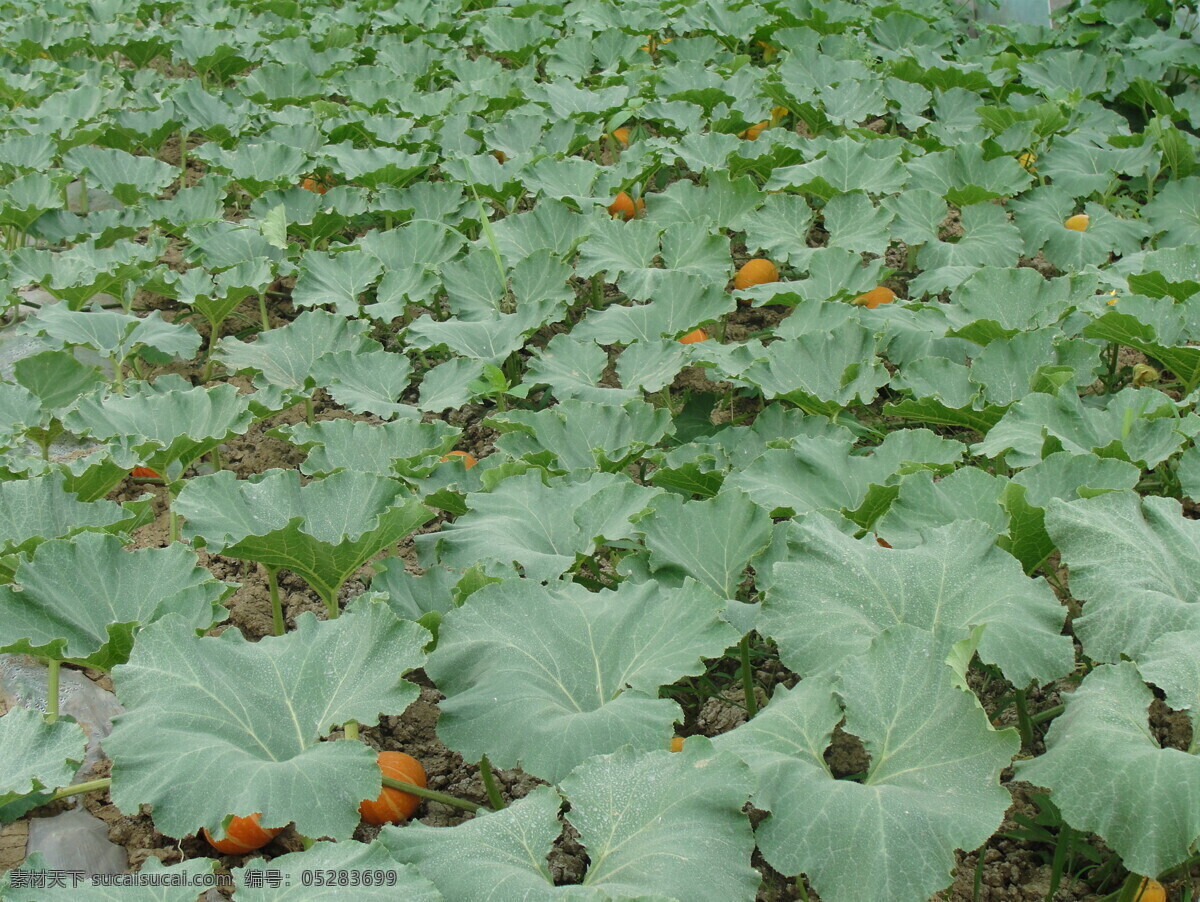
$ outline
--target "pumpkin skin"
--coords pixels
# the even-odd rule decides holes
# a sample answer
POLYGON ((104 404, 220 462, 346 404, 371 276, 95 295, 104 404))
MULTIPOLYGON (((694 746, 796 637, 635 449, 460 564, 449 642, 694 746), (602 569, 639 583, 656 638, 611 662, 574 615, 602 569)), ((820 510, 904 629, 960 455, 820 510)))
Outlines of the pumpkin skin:
MULTIPOLYGON (((385 786, 375 800, 363 800, 359 807, 360 814, 367 823, 377 825, 407 821, 416 811, 422 802, 420 797, 385 786)), ((398 752, 380 752, 376 758, 383 776, 413 784, 424 788, 426 784, 426 773, 418 760, 404 753, 398 752)))
POLYGON ((473 455, 468 452, 459 450, 449 451, 449 453, 439 459, 443 462, 450 460, 453 457, 461 457, 463 461, 465 469, 469 469, 477 464, 477 460, 473 455))
POLYGON ((779 275, 777 268, 771 261, 764 258, 753 258, 740 267, 734 276, 734 289, 739 290, 744 290, 753 286, 778 281, 779 275))
POLYGON ((619 218, 625 221, 630 221, 645 209, 645 201, 640 197, 635 201, 624 191, 618 193, 612 204, 608 206, 607 210, 612 218, 619 218))
POLYGON ((878 286, 856 297, 852 303, 859 306, 864 306, 870 309, 873 309, 883 304, 891 303, 896 297, 895 293, 890 289, 885 286, 878 286))
POLYGON ((260 849, 281 833, 283 828, 264 829, 260 825, 260 812, 246 817, 234 816, 226 829, 226 836, 220 840, 214 840, 205 828, 200 829, 204 837, 212 847, 225 854, 243 854, 260 849))

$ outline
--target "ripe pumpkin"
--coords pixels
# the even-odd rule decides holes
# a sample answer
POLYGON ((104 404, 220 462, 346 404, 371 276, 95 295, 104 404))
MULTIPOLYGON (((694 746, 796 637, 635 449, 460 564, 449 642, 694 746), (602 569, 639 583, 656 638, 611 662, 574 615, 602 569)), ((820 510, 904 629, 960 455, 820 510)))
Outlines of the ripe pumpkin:
POLYGON ((311 177, 305 177, 301 182, 301 187, 305 190, 324 195, 328 189, 326 184, 322 180, 311 177))
POLYGON ((670 742, 670 751, 674 753, 682 751, 685 737, 673 736, 670 742))
POLYGON ((645 201, 639 197, 635 202, 625 191, 618 193, 612 204, 609 205, 607 209, 611 217, 618 218, 628 221, 632 219, 645 209, 645 201))
POLYGON ((763 258, 753 258, 740 267, 734 277, 734 289, 743 290, 753 286, 778 281, 779 275, 777 268, 770 260, 763 258))
POLYGON ((212 847, 225 854, 244 854, 258 849, 264 846, 281 833, 283 828, 264 829, 260 825, 260 813, 255 813, 247 817, 234 816, 227 827, 225 838, 215 841, 205 828, 200 828, 204 838, 212 847))
POLYGON ((739 134, 739 137, 746 140, 756 140, 759 135, 769 126, 770 122, 768 120, 764 120, 749 127, 739 134))
POLYGON ((1166 902, 1167 897, 1165 887, 1156 880, 1144 876, 1134 897, 1135 902, 1166 902))
POLYGON ((628 146, 630 142, 630 130, 626 127, 619 127, 611 132, 612 137, 616 139, 622 146, 628 146))
POLYGON ((133 468, 129 474, 136 479, 155 479, 162 478, 158 472, 148 467, 141 466, 133 468))
POLYGON ((895 293, 891 289, 884 286, 878 286, 856 297, 853 302, 855 305, 864 306, 870 309, 873 309, 883 304, 891 303, 896 297, 895 293))
POLYGON ((1064 225, 1067 229, 1083 232, 1087 230, 1089 224, 1090 218, 1087 214, 1075 214, 1065 220, 1064 225))
POLYGON ((478 461, 473 455, 468 452, 459 450, 453 450, 439 459, 442 461, 447 461, 454 457, 462 457, 465 470, 475 466, 478 461))
POLYGON ((708 340, 709 336, 702 329, 697 328, 679 338, 678 341, 683 344, 692 344, 708 340))
MULTIPOLYGON (((376 800, 363 800, 359 807, 360 814, 367 823, 378 825, 407 821, 416 811, 421 803, 421 797, 385 786, 376 800)), ((378 753, 377 762, 383 775, 424 788, 427 780, 426 774, 420 762, 405 753, 390 751, 378 753)))

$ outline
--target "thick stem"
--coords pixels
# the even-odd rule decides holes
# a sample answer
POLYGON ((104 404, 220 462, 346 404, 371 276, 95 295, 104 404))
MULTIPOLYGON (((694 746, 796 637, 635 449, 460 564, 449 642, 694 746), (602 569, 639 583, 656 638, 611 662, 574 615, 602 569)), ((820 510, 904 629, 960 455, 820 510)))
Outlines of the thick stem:
POLYGON ((265 293, 260 292, 258 296, 258 302, 263 332, 270 330, 270 324, 266 304, 266 297, 265 293))
POLYGON ((328 620, 336 619, 339 615, 340 611, 338 604, 337 596, 338 590, 335 588, 328 596, 319 592, 326 607, 328 620))
POLYGON ((59 711, 59 693, 61 661, 48 658, 47 695, 46 721, 53 724, 57 719, 59 711))
POLYGON ((1034 739, 1033 724, 1028 711, 1026 691, 1022 689, 1016 689, 1014 693, 1014 699, 1018 720, 1018 728, 1022 742, 1022 747, 1031 751, 1034 739))
POLYGON ((283 635, 285 631, 284 617, 274 568, 261 564, 266 572, 271 604, 274 635, 279 636, 283 635))
POLYGON ((359 736, 359 723, 355 720, 350 720, 345 722, 343 726, 345 739, 352 740, 358 740, 359 736))
POLYGON ((480 771, 485 790, 492 808, 498 810, 506 808, 489 761, 486 755, 480 760, 480 771))
POLYGON ((46 801, 46 804, 84 793, 103 790, 109 788, 111 784, 111 778, 102 778, 57 789, 46 801))
POLYGON ((211 377, 213 367, 215 362, 213 356, 217 340, 219 336, 219 331, 216 325, 212 325, 206 355, 206 362, 202 377, 202 383, 207 383, 211 377))
POLYGON ((168 538, 169 544, 173 544, 180 539, 180 533, 179 518, 175 511, 173 502, 176 491, 177 482, 173 482, 167 484, 167 494, 168 538))
POLYGON ((387 776, 382 776, 382 782, 385 787, 396 789, 423 798, 450 806, 460 808, 468 811, 491 810, 486 806, 433 790, 407 783, 387 776))
POLYGON ((1061 714, 1065 711, 1065 706, 1058 705, 1030 716, 1030 721, 1031 725, 1037 725, 1053 718, 1061 714))
POLYGON ((739 644, 741 663, 740 671, 748 719, 752 719, 758 713, 757 701, 753 679, 753 672, 750 657, 749 634, 743 636, 739 644))
POLYGON ((311 397, 307 397, 304 399, 305 409, 306 423, 311 426, 314 422, 314 411, 313 402, 311 397))

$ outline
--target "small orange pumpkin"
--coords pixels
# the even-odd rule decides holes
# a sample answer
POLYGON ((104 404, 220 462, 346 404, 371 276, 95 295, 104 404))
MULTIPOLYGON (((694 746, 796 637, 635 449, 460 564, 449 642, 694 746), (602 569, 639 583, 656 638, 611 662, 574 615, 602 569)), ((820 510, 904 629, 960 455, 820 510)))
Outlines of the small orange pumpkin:
POLYGON ((260 812, 246 817, 234 816, 227 827, 225 838, 215 841, 205 828, 200 828, 205 840, 215 849, 225 854, 245 854, 263 847, 282 832, 282 828, 263 829, 260 825, 260 812))
POLYGON ((464 468, 469 469, 477 464, 477 460, 473 455, 468 452, 459 450, 453 450, 439 459, 444 462, 449 460, 453 457, 461 457, 463 460, 464 468))
MULTIPOLYGON (((389 823, 400 823, 409 819, 420 806, 421 797, 385 786, 376 800, 363 800, 359 807, 360 814, 367 823, 378 825, 389 823)), ((427 779, 426 774, 420 762, 405 753, 389 751, 378 753, 377 761, 383 775, 398 780, 425 788, 427 779)))
POLYGON ((618 193, 612 204, 607 207, 611 217, 628 221, 632 219, 645 209, 645 201, 639 197, 636 201, 627 193, 623 191, 618 193))
POLYGON ((863 306, 872 309, 884 304, 891 303, 896 297, 895 293, 890 289, 885 286, 878 286, 856 297, 853 302, 856 305, 863 306))

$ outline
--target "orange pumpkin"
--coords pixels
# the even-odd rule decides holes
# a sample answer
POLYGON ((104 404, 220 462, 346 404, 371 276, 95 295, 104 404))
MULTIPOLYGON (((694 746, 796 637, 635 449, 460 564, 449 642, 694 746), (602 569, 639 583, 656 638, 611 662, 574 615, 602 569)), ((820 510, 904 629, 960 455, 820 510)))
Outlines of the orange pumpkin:
POLYGON ((628 221, 632 219, 645 209, 645 202, 641 197, 634 201, 628 193, 622 191, 618 193, 612 204, 607 209, 611 217, 618 218, 628 221))
MULTIPOLYGON (((421 797, 385 786, 376 800, 363 800, 359 807, 360 814, 367 823, 378 825, 390 823, 400 823, 409 819, 420 806, 421 797)), ((427 779, 425 772, 419 761, 405 753, 397 752, 380 752, 376 759, 384 776, 425 788, 427 779)))
POLYGON ((853 302, 855 305, 864 306, 870 309, 873 309, 883 304, 891 303, 896 297, 895 293, 891 289, 884 286, 878 286, 856 297, 853 302))
POLYGON ((246 817, 234 816, 226 829, 225 838, 215 841, 205 828, 200 829, 204 838, 215 849, 226 854, 244 854, 258 849, 264 846, 281 833, 283 828, 264 829, 260 825, 260 812, 246 817))
POLYGON ((473 455, 468 452, 459 450, 449 451, 448 454, 440 458, 441 461, 447 461, 454 457, 462 457, 465 470, 475 466, 478 461, 473 455))

